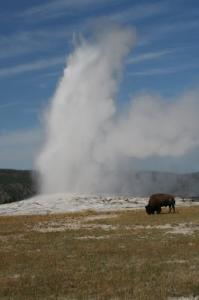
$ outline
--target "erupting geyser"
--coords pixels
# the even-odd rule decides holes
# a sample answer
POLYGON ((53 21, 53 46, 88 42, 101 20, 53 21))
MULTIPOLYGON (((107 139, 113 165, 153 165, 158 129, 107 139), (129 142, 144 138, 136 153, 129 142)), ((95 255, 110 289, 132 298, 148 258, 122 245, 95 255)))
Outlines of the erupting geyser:
POLYGON ((191 149, 199 145, 199 120, 198 116, 199 108, 199 102, 197 98, 197 93, 188 93, 180 99, 174 99, 171 103, 157 96, 143 95, 129 102, 128 113, 120 115, 116 110, 115 96, 117 91, 124 60, 135 40, 135 33, 131 29, 115 27, 108 30, 102 30, 91 39, 82 41, 68 58, 64 73, 46 115, 46 140, 36 163, 36 167, 39 172, 41 180, 41 193, 70 192, 86 193, 95 192, 114 192, 119 181, 123 180, 119 174, 123 159, 142 158, 153 156, 177 156, 182 155, 191 149))
POLYGON ((81 45, 77 47, 73 54, 69 56, 62 80, 60 82, 47 115, 47 139, 44 147, 37 161, 37 167, 41 175, 41 192, 90 192, 98 190, 101 183, 102 170, 106 162, 101 160, 98 153, 98 148, 100 144, 104 142, 111 119, 115 113, 114 96, 117 90, 118 77, 122 67, 122 61, 127 54, 134 40, 135 33, 128 29, 124 30, 116 28, 102 32, 94 37, 92 41, 87 41, 83 40, 81 45))

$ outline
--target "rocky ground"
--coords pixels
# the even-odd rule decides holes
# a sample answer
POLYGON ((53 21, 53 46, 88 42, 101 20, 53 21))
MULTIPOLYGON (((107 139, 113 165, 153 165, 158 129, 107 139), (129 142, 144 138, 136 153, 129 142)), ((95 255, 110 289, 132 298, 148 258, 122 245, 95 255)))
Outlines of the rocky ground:
MULTIPOLYGON (((50 195, 39 195, 29 199, 17 202, 6 204, 0 206, 0 215, 27 215, 48 214, 70 212, 84 211, 88 210, 101 211, 112 211, 123 210, 140 209, 144 209, 144 208, 148 201, 148 198, 135 197, 115 196, 96 195, 60 194, 54 194, 50 195)), ((180 198, 176 198, 176 207, 199 205, 199 202, 195 202, 188 198, 184 199, 180 198)))

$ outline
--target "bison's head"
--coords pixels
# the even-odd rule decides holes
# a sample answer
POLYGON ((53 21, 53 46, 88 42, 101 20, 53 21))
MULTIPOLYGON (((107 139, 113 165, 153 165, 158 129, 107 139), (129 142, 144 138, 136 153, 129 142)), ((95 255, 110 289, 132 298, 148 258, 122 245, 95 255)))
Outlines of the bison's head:
POLYGON ((145 205, 146 212, 147 214, 151 214, 151 209, 149 205, 147 205, 146 207, 145 205))

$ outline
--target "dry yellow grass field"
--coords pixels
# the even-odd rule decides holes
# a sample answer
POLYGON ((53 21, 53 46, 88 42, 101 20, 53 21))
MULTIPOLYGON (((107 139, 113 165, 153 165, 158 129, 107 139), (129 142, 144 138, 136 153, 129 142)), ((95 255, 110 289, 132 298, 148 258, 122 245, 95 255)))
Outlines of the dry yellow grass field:
POLYGON ((90 211, 80 213, 38 216, 24 216, 0 217, 0 299, 7 300, 35 300, 94 299, 98 300, 105 299, 140 299, 145 300, 166 299, 170 297, 193 296, 199 295, 199 207, 191 207, 189 208, 177 208, 177 214, 168 214, 166 208, 161 215, 147 215, 144 210, 102 213, 90 211))

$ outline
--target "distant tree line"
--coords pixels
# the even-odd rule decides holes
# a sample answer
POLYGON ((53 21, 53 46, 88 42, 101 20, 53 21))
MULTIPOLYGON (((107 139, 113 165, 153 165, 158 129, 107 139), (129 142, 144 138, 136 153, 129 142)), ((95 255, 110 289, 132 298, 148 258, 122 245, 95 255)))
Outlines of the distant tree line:
POLYGON ((32 172, 28 170, 14 170, 0 169, 0 204, 8 203, 22 200, 30 197, 36 194, 36 187, 33 178, 34 177, 32 172))

